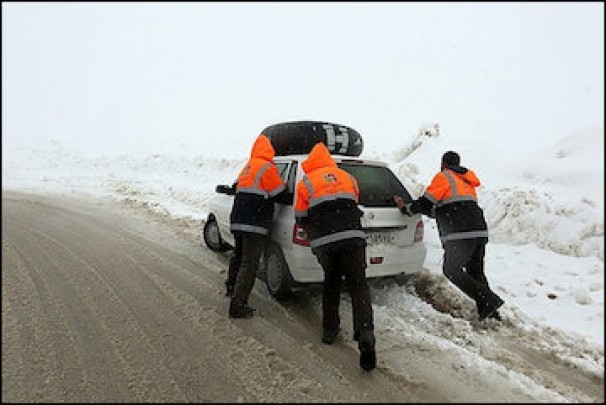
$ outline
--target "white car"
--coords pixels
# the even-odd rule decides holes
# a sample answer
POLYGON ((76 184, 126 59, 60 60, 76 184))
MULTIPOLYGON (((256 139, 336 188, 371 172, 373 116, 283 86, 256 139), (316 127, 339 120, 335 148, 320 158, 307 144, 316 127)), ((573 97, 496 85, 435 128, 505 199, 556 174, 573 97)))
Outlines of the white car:
MULTIPOLYGON (((426 248, 423 242, 424 226, 420 213, 409 217, 401 213, 393 201, 393 194, 399 194, 407 201, 411 201, 411 196, 386 163, 357 157, 332 155, 339 167, 352 174, 358 181, 360 192, 360 208, 364 214, 361 219, 362 226, 367 234, 367 278, 403 276, 420 272, 426 257, 426 248)), ((257 276, 265 281, 270 295, 278 300, 288 297, 295 288, 311 283, 321 283, 324 278, 323 270, 312 253, 306 233, 296 225, 292 201, 289 205, 276 203, 271 238, 261 259, 257 276)), ((230 230, 230 215, 234 197, 230 186, 218 185, 216 195, 209 201, 209 212, 203 234, 206 245, 213 251, 222 252, 229 250, 234 246, 234 238, 230 230)), ((298 155, 276 156, 274 160, 281 176, 294 198, 297 183, 304 174, 301 164, 309 155, 298 155)))

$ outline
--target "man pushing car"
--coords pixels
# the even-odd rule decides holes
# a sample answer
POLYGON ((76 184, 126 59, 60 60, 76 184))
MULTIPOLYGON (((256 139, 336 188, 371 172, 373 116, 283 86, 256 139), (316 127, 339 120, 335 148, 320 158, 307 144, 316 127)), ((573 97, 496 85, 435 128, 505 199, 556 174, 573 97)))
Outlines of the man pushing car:
POLYGON ((233 318, 247 318, 253 316, 254 309, 248 305, 248 298, 253 287, 260 257, 263 252, 271 229, 275 198, 286 190, 286 186, 280 176, 277 168, 273 160, 275 153, 270 141, 265 135, 261 134, 257 138, 252 148, 250 158, 240 173, 236 182, 235 197, 230 218, 231 223, 230 227, 236 241, 235 249, 230 264, 226 283, 227 295, 232 296, 229 308, 229 316, 233 318))

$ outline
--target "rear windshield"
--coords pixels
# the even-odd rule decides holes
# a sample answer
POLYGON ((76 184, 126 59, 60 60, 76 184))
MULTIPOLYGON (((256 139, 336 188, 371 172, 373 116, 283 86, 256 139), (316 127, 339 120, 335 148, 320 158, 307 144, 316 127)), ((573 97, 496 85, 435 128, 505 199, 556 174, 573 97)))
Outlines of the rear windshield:
POLYGON ((351 174, 355 177, 358 183, 360 191, 360 204, 369 207, 395 207, 396 205, 393 199, 394 194, 400 195, 404 200, 408 202, 412 201, 411 196, 400 181, 389 168, 381 166, 372 166, 356 164, 339 163, 338 166, 351 174))

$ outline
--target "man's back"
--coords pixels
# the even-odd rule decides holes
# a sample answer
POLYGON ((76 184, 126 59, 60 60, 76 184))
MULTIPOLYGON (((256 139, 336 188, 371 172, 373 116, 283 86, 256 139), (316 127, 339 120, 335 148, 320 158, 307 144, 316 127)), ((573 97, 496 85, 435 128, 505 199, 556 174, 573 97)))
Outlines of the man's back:
POLYGON ((352 243, 365 245, 365 235, 362 229, 360 220, 362 213, 357 204, 359 196, 359 191, 356 179, 347 172, 338 167, 323 144, 317 144, 310 153, 308 158, 301 164, 306 174, 297 185, 297 198, 295 208, 295 214, 299 222, 307 225, 312 250, 328 244, 347 239, 352 239, 352 243))
POLYGON ((323 334, 322 341, 327 344, 332 344, 339 333, 340 328, 339 305, 342 280, 346 280, 352 303, 354 332, 360 352, 360 366, 367 371, 376 368, 376 359, 373 314, 370 291, 365 275, 366 263, 366 234, 362 229, 360 219, 363 213, 358 207, 359 191, 356 179, 347 172, 337 167, 325 145, 318 142, 302 165, 305 174, 297 185, 297 196, 295 211, 296 221, 307 227, 312 251, 316 256, 324 271, 323 296, 322 300, 323 314, 323 334))

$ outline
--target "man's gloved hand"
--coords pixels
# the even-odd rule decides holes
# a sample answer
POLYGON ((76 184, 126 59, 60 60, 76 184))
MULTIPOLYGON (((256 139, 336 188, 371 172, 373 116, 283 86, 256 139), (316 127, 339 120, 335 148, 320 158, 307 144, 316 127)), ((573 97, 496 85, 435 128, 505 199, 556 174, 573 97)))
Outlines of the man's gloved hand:
POLYGON ((402 213, 406 214, 404 215, 412 216, 413 214, 410 207, 412 203, 406 203, 401 196, 397 195, 394 195, 393 197, 396 204, 402 213))
POLYGON ((401 209, 400 207, 401 212, 408 216, 412 216, 413 214, 411 210, 411 207, 412 203, 405 203, 401 209))

